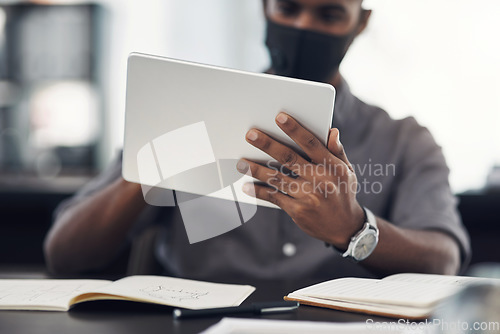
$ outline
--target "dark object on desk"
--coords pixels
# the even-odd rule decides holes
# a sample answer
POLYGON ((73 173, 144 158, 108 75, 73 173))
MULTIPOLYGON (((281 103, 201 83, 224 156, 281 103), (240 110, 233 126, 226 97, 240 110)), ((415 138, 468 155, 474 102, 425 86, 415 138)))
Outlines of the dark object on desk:
POLYGON ((460 334, 471 333, 472 329, 475 333, 496 333, 500 332, 500 324, 497 317, 500 313, 500 286, 487 284, 476 284, 478 285, 469 286, 464 289, 458 294, 445 302, 438 308, 433 317, 433 324, 437 325, 434 333, 455 334, 460 334))
POLYGON ((174 309, 173 313, 174 319, 182 319, 216 316, 221 316, 239 314, 253 314, 257 315, 275 313, 284 313, 296 310, 299 306, 299 302, 281 301, 279 302, 273 302, 253 303, 250 305, 234 307, 215 308, 207 309, 194 310, 174 309))
POLYGON ((471 265, 478 263, 489 262, 500 262, 500 252, 491 250, 496 250, 500 239, 500 224, 498 224, 500 213, 500 192, 495 192, 482 191, 478 192, 470 192, 458 195, 460 201, 458 207, 462 220, 470 235, 471 240, 472 252, 471 265))

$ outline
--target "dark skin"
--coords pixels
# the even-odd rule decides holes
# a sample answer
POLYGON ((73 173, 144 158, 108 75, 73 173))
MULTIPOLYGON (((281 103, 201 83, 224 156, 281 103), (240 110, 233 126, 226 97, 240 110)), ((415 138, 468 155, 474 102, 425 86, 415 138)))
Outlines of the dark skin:
MULTIPOLYGON (((277 173, 275 170, 243 158, 238 166, 240 171, 244 173, 250 168, 252 176, 267 184, 245 185, 245 191, 249 194, 277 205, 287 212, 297 225, 306 233, 313 237, 331 244, 342 250, 346 250, 351 237, 362 228, 364 220, 363 210, 356 199, 357 180, 340 140, 340 132, 336 129, 332 129, 326 146, 285 112, 281 112, 276 119, 276 124, 293 140, 301 147, 309 159, 305 159, 296 152, 280 143, 257 129, 251 129, 246 136, 247 142, 263 151, 297 174, 299 178, 292 178, 286 173, 277 173), (324 184, 323 191, 318 191, 313 184, 324 184), (324 173, 325 169, 335 173, 324 173)), ((380 240, 373 254, 360 264, 381 275, 403 272, 421 272, 447 274, 456 274, 460 266, 460 252, 456 241, 451 237, 441 232, 426 230, 413 230, 400 228, 377 216, 377 223, 380 233, 380 240)), ((358 36, 366 27, 371 13, 362 9, 360 0, 266 0, 264 4, 267 18, 278 23, 302 29, 318 31, 335 35, 345 35, 355 30, 358 36)), ((340 75, 337 71, 328 82, 339 88, 340 75)))
MULTIPOLYGON (((246 136, 247 141, 295 171, 305 166, 313 166, 294 180, 304 186, 297 190, 290 188, 290 179, 285 175, 278 175, 278 183, 273 169, 272 173, 265 167, 248 160, 238 166, 243 171, 249 167, 256 178, 270 185, 255 185, 255 196, 276 204, 284 210, 304 232, 318 239, 332 244, 341 249, 346 249, 351 236, 359 230, 363 222, 363 213, 354 192, 341 190, 341 185, 356 185, 357 180, 339 138, 338 129, 332 129, 326 146, 291 117, 281 112, 277 117, 276 124, 305 151, 309 159, 305 159, 257 129, 250 130, 246 136), (325 185, 324 192, 316 192, 306 182, 316 178, 325 185), (317 173, 328 166, 335 167, 336 174, 328 176, 317 173), (277 191, 273 185, 286 192, 277 191)), ((47 266, 53 273, 68 274, 101 269, 111 262, 126 239, 127 234, 146 205, 143 198, 140 185, 129 183, 120 178, 112 184, 67 210, 55 223, 46 238, 44 248, 47 266)), ((380 234, 380 242, 372 255, 360 264, 381 275, 399 272, 417 272, 455 274, 459 268, 460 256, 457 243, 448 235, 434 231, 401 229, 383 219, 377 218, 380 234)), ((361 9, 361 0, 264 0, 265 15, 277 23, 334 34, 346 34, 355 30, 359 34, 365 29, 371 12, 361 9)), ((336 72, 329 81, 334 87, 339 87, 341 76, 336 72)))
MULTIPOLYGON (((311 30, 328 34, 339 35, 346 35, 356 30, 356 35, 361 34, 366 27, 372 11, 363 9, 361 5, 362 0, 333 1, 311 0, 306 1, 288 0, 263 0, 264 14, 267 18, 277 23, 294 27, 300 29, 311 30)), ((337 71, 329 81, 334 87, 339 87, 341 76, 337 71)))
POLYGON ((62 275, 80 273, 87 271, 103 269, 111 263, 126 240, 127 234, 146 205, 142 195, 141 185, 127 182, 120 177, 116 181, 90 197, 78 203, 67 210, 57 219, 46 237, 44 244, 44 249, 46 264, 50 272, 62 275))

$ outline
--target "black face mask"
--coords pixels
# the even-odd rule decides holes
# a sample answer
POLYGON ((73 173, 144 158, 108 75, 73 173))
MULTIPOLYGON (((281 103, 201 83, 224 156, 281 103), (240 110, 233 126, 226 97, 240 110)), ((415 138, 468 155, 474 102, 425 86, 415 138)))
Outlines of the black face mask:
POLYGON ((270 54, 273 69, 275 74, 283 76, 320 82, 328 82, 338 70, 340 64, 346 52, 348 47, 355 37, 355 31, 349 35, 340 36, 299 29, 275 23, 267 19, 267 28, 266 45, 270 54))

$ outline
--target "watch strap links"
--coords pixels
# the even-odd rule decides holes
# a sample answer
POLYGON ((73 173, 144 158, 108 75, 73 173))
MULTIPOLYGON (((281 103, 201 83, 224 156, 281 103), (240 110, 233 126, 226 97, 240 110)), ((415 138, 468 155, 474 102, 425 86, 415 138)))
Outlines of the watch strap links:
POLYGON ((377 226, 376 219, 375 215, 368 209, 362 205, 362 207, 364 214, 364 223, 360 231, 358 231, 355 235, 351 237, 347 250, 345 252, 332 245, 328 243, 325 243, 325 246, 329 247, 330 246, 338 252, 343 258, 348 258, 356 262, 358 262, 352 254, 356 239, 363 234, 365 230, 371 229, 375 230, 378 242, 379 231, 377 226))

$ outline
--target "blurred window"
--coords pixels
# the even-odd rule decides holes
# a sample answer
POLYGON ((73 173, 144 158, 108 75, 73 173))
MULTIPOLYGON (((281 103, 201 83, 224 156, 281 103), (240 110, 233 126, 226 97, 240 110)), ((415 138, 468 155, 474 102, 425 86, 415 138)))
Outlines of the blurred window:
POLYGON ((7 173, 28 174, 40 177, 53 177, 62 175, 87 174, 92 173, 96 168, 96 156, 99 143, 100 123, 102 111, 99 107, 103 94, 99 87, 98 77, 95 72, 98 67, 99 56, 97 23, 99 6, 91 4, 61 5, 38 4, 23 2, 15 2, 0 6, 0 96, 4 97, 0 106, 0 171, 7 173))

